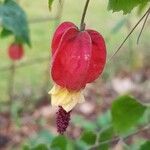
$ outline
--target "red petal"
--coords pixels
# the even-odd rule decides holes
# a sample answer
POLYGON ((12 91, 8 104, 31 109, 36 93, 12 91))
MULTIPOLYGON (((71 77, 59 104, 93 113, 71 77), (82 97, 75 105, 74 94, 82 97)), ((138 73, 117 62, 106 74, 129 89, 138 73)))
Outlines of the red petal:
POLYGON ((87 76, 87 83, 89 83, 93 81, 99 77, 99 76, 102 72, 106 62, 106 49, 105 42, 103 38, 100 34, 100 33, 97 32, 93 30, 87 30, 87 31, 89 34, 91 38, 92 42, 92 55, 89 68, 87 76))
POLYGON ((89 35, 86 31, 80 32, 75 28, 70 28, 63 36, 61 40, 61 42, 57 50, 53 56, 52 61, 53 59, 52 66, 52 77, 55 82, 59 85, 63 87, 65 87, 71 90, 79 90, 84 87, 85 87, 86 83, 86 78, 89 65, 91 58, 91 49, 92 51, 91 43, 91 39, 89 35))
POLYGON ((56 30, 54 34, 52 42, 52 47, 51 45, 52 49, 52 56, 56 50, 57 49, 62 36, 66 30, 67 30, 71 27, 76 27, 73 23, 69 22, 65 22, 61 24, 60 24, 56 30))

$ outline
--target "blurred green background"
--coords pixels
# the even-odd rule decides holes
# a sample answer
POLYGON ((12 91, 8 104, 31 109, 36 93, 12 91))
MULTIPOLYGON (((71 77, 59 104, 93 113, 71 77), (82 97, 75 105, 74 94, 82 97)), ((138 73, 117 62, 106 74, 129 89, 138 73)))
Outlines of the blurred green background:
MULTIPOLYGON (((9 94, 8 94, 11 75, 11 70, 6 68, 12 64, 12 63, 8 56, 7 51, 8 46, 13 42, 13 37, 0 39, 0 114, 6 114, 10 112, 13 116, 14 124, 18 121, 18 126, 23 124, 22 116, 27 116, 32 114, 35 119, 31 121, 34 129, 31 132, 31 136, 43 129, 48 128, 52 133, 56 133, 56 130, 54 126, 54 120, 47 122, 47 118, 54 118, 54 110, 49 106, 50 104, 48 93, 52 86, 52 81, 50 77, 50 58, 51 52, 50 45, 53 34, 59 22, 68 21, 74 22, 79 27, 82 12, 85 1, 77 0, 76 1, 70 0, 65 0, 61 17, 61 19, 51 20, 50 17, 54 18, 59 10, 60 9, 58 1, 54 1, 52 11, 49 12, 47 1, 39 0, 34 1, 24 0, 18 0, 18 2, 25 11, 26 11, 29 22, 31 41, 31 48, 25 45, 25 56, 21 62, 17 62, 17 65, 35 60, 35 63, 18 67, 15 69, 14 90, 14 98, 12 107, 9 106, 9 94), (46 118, 41 117, 44 113, 52 115, 46 118), (41 127, 35 127, 37 123, 41 127), (44 22, 40 20, 46 18, 44 22), (40 110, 43 113, 40 115, 40 110), (41 21, 35 21, 36 19, 41 21)), ((142 77, 145 72, 145 68, 149 67, 149 59, 150 57, 149 52, 150 44, 149 40, 150 38, 149 27, 150 22, 148 21, 141 37, 140 42, 137 46, 136 41, 141 28, 141 24, 118 53, 106 66, 105 70, 101 77, 91 86, 96 92, 95 97, 92 97, 95 101, 84 106, 87 112, 86 108, 90 105, 95 106, 99 100, 98 104, 101 104, 101 111, 97 110, 97 115, 106 110, 109 109, 110 104, 106 103, 111 99, 112 100, 118 95, 123 94, 116 91, 115 90, 113 85, 106 86, 117 78, 121 79, 125 77, 131 80, 135 79, 138 71, 142 77), (99 88, 102 92, 98 96, 99 88), (103 105, 103 100, 105 101, 103 105)), ((94 0, 90 2, 86 17, 86 27, 92 29, 99 31, 104 37, 106 41, 108 57, 107 57, 108 61, 110 57, 113 54, 137 21, 139 17, 137 8, 134 9, 130 15, 124 15, 121 13, 113 13, 107 10, 107 1, 94 0)), ((30 137, 30 134, 24 135, 16 145, 23 143, 26 137, 30 137)), ((88 98, 92 88, 89 86, 86 91, 88 98)), ((146 80, 145 82, 140 85, 141 88, 150 82, 146 80)), ((80 115, 85 113, 78 110, 74 112, 80 115)), ((12 127, 16 130, 12 132, 19 132, 17 127, 12 127)), ((134 94, 138 97, 141 93, 137 95, 137 90, 134 94)), ((89 123, 89 129, 94 127, 89 123)), ((91 118, 87 115, 87 120, 91 120, 91 118)), ((122 85, 122 80, 120 80, 119 85, 122 85)), ((79 135, 77 131, 77 135, 73 133, 75 137, 79 135)), ((80 117, 76 119, 83 120, 80 117)))
MULTIPOLYGON (((135 23, 138 17, 136 8, 130 15, 123 16, 122 13, 113 13, 107 10, 107 2, 103 1, 95 0, 90 3, 86 18, 86 24, 87 28, 94 29, 98 31, 103 35, 106 40, 107 47, 108 59, 113 54, 127 34, 135 23)), ((54 17, 57 13, 58 4, 56 0, 53 5, 52 12, 49 12, 48 6, 47 2, 43 2, 42 0, 35 1, 37 2, 32 1, 20 0, 19 4, 23 7, 27 14, 29 22, 32 47, 30 48, 26 46, 25 49, 25 57, 22 61, 29 61, 39 57, 48 58, 50 55, 50 45, 52 37, 54 31, 58 21, 53 20, 43 21, 33 23, 33 20, 40 18, 47 18, 50 16, 54 17)), ((121 68, 129 69, 133 67, 141 67, 143 64, 144 56, 148 57, 149 43, 149 29, 145 28, 144 32, 141 38, 139 46, 136 43, 137 37, 139 33, 140 27, 139 27, 123 47, 121 51, 117 55, 108 65, 104 74, 108 74, 107 76, 111 77, 115 70, 119 70, 121 68), (117 62, 119 58, 119 63, 117 62)), ((16 79, 16 86, 15 86, 17 93, 23 93, 26 89, 30 89, 32 91, 38 91, 33 93, 33 97, 34 96, 38 95, 43 87, 41 86, 45 81, 46 76, 49 76, 46 70, 48 69, 50 65, 49 61, 43 61, 43 62, 23 67, 17 69, 15 77, 16 79), (45 74, 42 73, 46 72, 45 74)), ((62 16, 61 18, 61 22, 65 21, 69 21, 74 22, 78 27, 80 23, 81 14, 83 10, 82 6, 84 6, 84 1, 76 1, 66 0, 64 3, 62 16), (79 8, 79 3, 81 4, 79 8)), ((0 66, 4 67, 11 64, 11 62, 7 54, 7 49, 10 43, 13 42, 13 37, 1 39, 0 50, 0 66)), ((0 89, 1 101, 5 101, 8 99, 7 90, 9 71, 0 72, 0 78, 1 80, 0 85, 0 89)), ((50 84, 52 82, 49 80, 46 81, 50 84)))

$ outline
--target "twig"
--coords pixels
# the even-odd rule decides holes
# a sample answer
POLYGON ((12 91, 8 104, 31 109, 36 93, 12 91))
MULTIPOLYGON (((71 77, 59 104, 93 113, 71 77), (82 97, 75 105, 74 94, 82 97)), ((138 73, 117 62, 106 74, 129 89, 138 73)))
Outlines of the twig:
POLYGON ((143 24, 141 30, 137 39, 137 44, 139 44, 139 40, 140 38, 146 23, 150 13, 150 7, 149 10, 147 14, 143 24))
POLYGON ((9 103, 11 107, 14 95, 14 86, 15 72, 15 62, 12 62, 11 68, 9 69, 11 69, 10 72, 10 77, 8 85, 9 101, 9 103))
MULTIPOLYGON (((49 22, 50 20, 53 21, 57 19, 58 19, 56 15, 55 17, 49 16, 45 16, 47 17, 42 17, 32 18, 28 20, 29 25, 30 24, 41 23, 45 22, 49 22)), ((2 21, 0 17, 0 26, 2 26, 2 21)))
POLYGON ((108 144, 111 143, 109 144, 116 142, 118 142, 120 139, 125 140, 126 140, 131 137, 136 135, 141 132, 143 132, 150 129, 150 124, 148 124, 146 125, 140 129, 136 131, 135 132, 128 135, 124 137, 120 137, 122 138, 118 137, 114 138, 109 140, 103 141, 90 147, 88 150, 92 150, 104 144, 108 144))
POLYGON ((80 26, 80 30, 83 31, 85 29, 85 25, 84 21, 86 14, 88 6, 90 0, 87 0, 84 8, 81 20, 80 26))
POLYGON ((115 53, 111 56, 107 62, 108 63, 111 59, 112 61, 112 59, 118 52, 122 47, 127 40, 133 32, 144 18, 147 14, 148 12, 149 14, 150 7, 139 20, 136 24, 132 29, 130 32, 123 41, 118 48, 115 53))
POLYGON ((32 18, 28 20, 28 23, 31 24, 37 23, 41 23, 52 20, 52 21, 57 19, 57 16, 54 17, 50 16, 45 16, 47 17, 42 17, 32 18))
MULTIPOLYGON (((32 60, 20 63, 16 64, 15 63, 15 68, 18 68, 30 65, 36 64, 46 61, 50 60, 49 59, 49 57, 39 57, 41 58, 36 58, 32 60)), ((0 68, 0 72, 5 71, 7 71, 11 69, 12 67, 12 65, 8 65, 10 66, 5 66, 0 68)))

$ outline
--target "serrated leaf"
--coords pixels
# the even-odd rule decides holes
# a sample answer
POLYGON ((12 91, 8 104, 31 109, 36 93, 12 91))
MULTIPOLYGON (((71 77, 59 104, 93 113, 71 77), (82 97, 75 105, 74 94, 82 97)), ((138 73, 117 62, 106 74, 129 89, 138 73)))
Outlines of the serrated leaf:
POLYGON ((141 145, 140 150, 149 150, 150 148, 150 141, 146 141, 145 143, 141 145))
POLYGON ((127 96, 122 96, 118 98, 118 99, 113 102, 111 110, 112 117, 112 121, 113 125, 117 132, 122 133, 127 131, 131 129, 139 120, 143 115, 146 109, 146 107, 141 104, 135 99, 126 95, 127 96))
POLYGON ((87 145, 91 145, 95 144, 96 140, 96 134, 94 132, 90 131, 84 131, 82 135, 80 140, 87 144, 87 145))
MULTIPOLYGON (((112 126, 110 127, 109 127, 101 131, 99 137, 99 141, 98 139, 99 143, 112 139, 113 133, 114 133, 113 130, 112 126)), ((109 148, 109 143, 104 143, 106 144, 100 144, 98 148, 98 150, 108 150, 109 148)))
POLYGON ((54 0, 48 0, 49 11, 50 9, 51 11, 52 4, 54 0))
POLYGON ((109 0, 108 9, 113 10, 113 12, 123 11, 124 14, 130 13, 134 7, 135 7, 141 4, 146 2, 147 4, 150 0, 109 0))
MULTIPOLYGON (((19 42, 28 44, 29 45, 30 45, 29 30, 28 26, 27 19, 25 12, 23 10, 15 1, 11 0, 7 0, 1 5, 0 6, 0 18, 3 29, 4 28, 5 32, 6 30, 9 31, 9 36, 11 31, 11 33, 13 33, 16 39, 19 39, 19 42)), ((1 33, 3 34, 5 33, 1 33)))
POLYGON ((53 149, 62 150, 66 150, 67 148, 67 140, 63 135, 62 137, 61 135, 56 137, 52 140, 51 145, 52 150, 53 149))

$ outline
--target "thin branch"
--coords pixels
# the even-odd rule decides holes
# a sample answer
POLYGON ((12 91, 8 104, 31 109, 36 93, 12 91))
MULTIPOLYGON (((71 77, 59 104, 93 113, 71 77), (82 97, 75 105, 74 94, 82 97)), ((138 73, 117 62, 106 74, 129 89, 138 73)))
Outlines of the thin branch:
MULTIPOLYGON (((45 61, 47 61, 51 58, 47 57, 39 57, 41 58, 36 58, 32 60, 29 61, 29 60, 21 63, 15 64, 15 68, 25 67, 26 66, 36 64, 41 63, 45 61)), ((5 71, 7 71, 11 69, 12 67, 12 65, 8 65, 10 66, 5 66, 0 68, 0 72, 5 71)))
POLYGON ((132 29, 130 32, 123 41, 118 48, 115 53, 111 56, 107 62, 108 63, 111 59, 112 61, 112 59, 118 52, 122 47, 127 40, 133 32, 141 22, 145 17, 147 14, 148 12, 149 14, 150 9, 150 8, 149 8, 140 19, 132 29))
POLYGON ((121 139, 122 140, 127 140, 127 139, 140 133, 146 131, 150 129, 150 124, 148 124, 146 125, 140 129, 136 131, 135 132, 128 135, 124 137, 117 137, 109 140, 103 141, 90 147, 88 150, 92 150, 104 144, 110 144, 116 142, 117 142, 121 139))
POLYGON ((45 16, 47 17, 42 17, 32 18, 28 20, 28 22, 29 24, 40 23, 46 22, 52 20, 52 21, 57 19, 57 16, 54 17, 50 16, 45 16))
POLYGON ((148 19, 150 12, 150 8, 147 14, 143 24, 141 30, 137 39, 137 44, 139 44, 139 40, 140 38, 146 23, 148 19))
POLYGON ((15 62, 12 62, 12 64, 10 68, 11 69, 10 72, 10 77, 8 85, 9 101, 9 102, 10 108, 13 102, 14 94, 14 87, 15 73, 15 62))
POLYGON ((87 0, 84 8, 81 20, 80 27, 80 29, 82 32, 85 28, 85 23, 84 22, 87 10, 89 2, 91 1, 89 0, 87 0))

